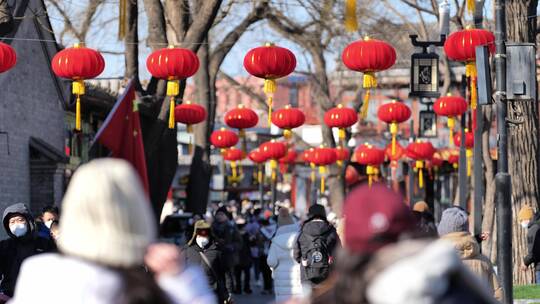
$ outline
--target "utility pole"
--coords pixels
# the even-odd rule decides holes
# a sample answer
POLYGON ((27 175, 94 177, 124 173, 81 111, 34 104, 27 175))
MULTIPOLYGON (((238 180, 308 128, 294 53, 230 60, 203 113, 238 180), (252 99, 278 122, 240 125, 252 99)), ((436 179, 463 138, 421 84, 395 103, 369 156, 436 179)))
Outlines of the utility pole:
POLYGON ((506 85, 506 48, 505 44, 506 36, 505 0, 495 0, 495 20, 496 26, 495 37, 496 55, 495 53, 496 75, 496 84, 495 99, 497 107, 497 131, 498 147, 497 172, 495 180, 496 192, 497 232, 498 272, 499 272, 504 292, 504 303, 508 304, 512 303, 512 224, 511 193, 511 178, 508 172, 508 153, 507 124, 506 120, 507 114, 506 85))
MULTIPOLYGON (((466 123, 466 114, 461 115, 460 131, 461 133, 459 145, 459 156, 458 179, 459 203, 460 208, 467 210, 468 187, 469 179, 467 175, 467 160, 465 143, 466 139, 465 133, 466 123)), ((467 78, 463 74, 462 78, 460 91, 462 96, 465 97, 467 88, 467 78)))

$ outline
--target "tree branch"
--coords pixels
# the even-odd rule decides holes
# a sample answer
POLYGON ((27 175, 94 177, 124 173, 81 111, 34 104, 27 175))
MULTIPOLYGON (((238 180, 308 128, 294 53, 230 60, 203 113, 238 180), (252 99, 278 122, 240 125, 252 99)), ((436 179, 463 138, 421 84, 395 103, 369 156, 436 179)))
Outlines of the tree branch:
POLYGON ((223 0, 205 0, 203 5, 197 13, 197 18, 193 22, 189 28, 188 32, 186 34, 183 42, 186 44, 186 48, 188 48, 195 52, 199 49, 201 43, 208 34, 208 32, 219 10, 219 8, 223 0))
POLYGON ((416 3, 413 3, 407 0, 401 0, 403 3, 417 10, 418 11, 426 13, 432 15, 437 16, 437 14, 433 11, 418 5, 417 1, 414 2, 416 3))

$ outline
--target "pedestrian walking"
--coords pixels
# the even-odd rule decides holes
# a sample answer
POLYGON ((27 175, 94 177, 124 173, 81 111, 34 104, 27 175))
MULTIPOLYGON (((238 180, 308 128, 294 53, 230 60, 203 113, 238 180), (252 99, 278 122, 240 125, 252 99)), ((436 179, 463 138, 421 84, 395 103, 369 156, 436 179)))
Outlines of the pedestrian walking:
POLYGON ((536 284, 540 284, 540 217, 540 213, 534 214, 534 210, 530 206, 526 205, 518 212, 518 219, 522 228, 527 230, 527 255, 523 259, 523 264, 521 267, 522 271, 527 271, 531 265, 534 265, 536 280, 536 284))
POLYGON ((232 221, 231 216, 224 205, 218 208, 214 216, 215 220, 212 224, 212 231, 216 240, 218 248, 222 251, 223 257, 223 264, 226 287, 229 293, 232 293, 234 289, 234 268, 239 262, 239 258, 238 254, 242 245, 242 241, 235 225, 232 221))
POLYGON ((261 221, 260 236, 261 234, 262 249, 259 260, 259 266, 263 279, 263 289, 262 294, 269 295, 267 294, 272 294, 273 284, 272 277, 272 273, 270 267, 268 266, 267 259, 269 252, 271 241, 276 231, 276 226, 271 220, 271 212, 266 212, 267 210, 262 214, 265 214, 264 217, 261 221))
POLYGON ((487 257, 480 253, 480 248, 478 242, 469 232, 469 226, 468 215, 466 211, 458 207, 452 207, 445 210, 442 214, 441 220, 438 227, 439 236, 444 240, 451 242, 463 262, 471 271, 477 275, 482 282, 487 285, 496 299, 502 300, 502 288, 499 284, 498 279, 494 271, 492 263, 487 257))
POLYGON ((235 267, 235 287, 234 294, 241 294, 243 290, 247 295, 252 293, 250 282, 251 276, 250 271, 253 264, 253 260, 251 256, 250 243, 250 237, 246 230, 246 220, 242 217, 238 217, 236 221, 236 225, 242 240, 242 244, 238 254, 239 256, 239 263, 235 267))
POLYGON ((281 302, 293 298, 298 298, 302 297, 303 293, 301 280, 300 265, 294 258, 294 249, 300 228, 290 215, 286 208, 280 208, 277 221, 278 227, 272 240, 268 255, 267 262, 272 271, 272 275, 274 282, 274 289, 276 302, 281 302))
POLYGON ((175 245, 167 244, 151 244, 157 240, 156 223, 147 197, 134 169, 126 161, 115 159, 98 159, 79 167, 72 178, 62 204, 63 209, 58 246, 62 254, 43 254, 27 259, 23 264, 13 299, 10 304, 40 303, 44 304, 69 303, 129 304, 138 303, 167 304, 186 303, 215 303, 215 298, 207 284, 203 274, 198 268, 184 267, 180 253, 175 245), (151 272, 145 271, 144 264, 151 272))
POLYGON ((202 268, 206 274, 207 280, 217 297, 220 303, 226 303, 231 301, 231 297, 225 285, 225 281, 223 263, 222 252, 217 246, 211 232, 211 226, 203 220, 200 220, 195 223, 193 234, 184 249, 185 258, 188 265, 196 265, 202 268))
POLYGON ((308 218, 301 228, 294 250, 294 257, 297 262, 301 264, 301 273, 302 281, 314 286, 320 283, 326 279, 330 273, 331 267, 334 261, 334 250, 340 246, 340 240, 335 228, 327 221, 324 206, 316 204, 309 208, 308 214, 308 218))
POLYGON ((36 224, 38 232, 38 236, 48 239, 51 239, 50 230, 51 226, 54 221, 58 221, 59 217, 59 210, 57 206, 48 205, 43 208, 41 213, 36 221, 36 224))
POLYGON ((0 241, 0 275, 2 278, 0 285, 0 294, 4 294, 9 297, 13 296, 22 263, 28 258, 35 255, 56 250, 55 244, 49 239, 43 238, 37 235, 36 226, 32 216, 26 205, 18 203, 10 206, 5 209, 3 213, 3 224, 8 237, 7 239, 0 241))

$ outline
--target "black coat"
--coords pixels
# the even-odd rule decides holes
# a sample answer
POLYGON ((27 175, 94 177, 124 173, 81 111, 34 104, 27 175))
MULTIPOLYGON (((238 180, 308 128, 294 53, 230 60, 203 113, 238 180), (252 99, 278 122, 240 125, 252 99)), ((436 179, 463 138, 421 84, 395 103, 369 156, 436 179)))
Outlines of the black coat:
POLYGON ((195 265, 201 267, 207 276, 208 282, 220 300, 228 298, 228 292, 226 292, 224 281, 224 276, 222 252, 218 248, 215 242, 213 242, 205 248, 201 249, 194 240, 192 244, 184 247, 184 253, 187 265, 195 265), (211 267, 204 261, 200 253, 202 252, 205 255, 211 267))
POLYGON ((0 286, 0 290, 7 295, 12 297, 15 289, 15 285, 18 277, 21 265, 25 259, 34 255, 41 253, 56 251, 56 247, 53 241, 39 237, 37 235, 34 222, 26 206, 22 204, 16 204, 7 208, 4 212, 3 221, 4 227, 9 237, 10 238, 0 241, 0 275, 3 277, 0 286), (9 229, 9 219, 15 215, 22 215, 27 219, 28 230, 25 236, 19 237, 14 236, 9 229))
MULTIPOLYGON (((331 224, 326 221, 318 220, 309 220, 303 224, 294 249, 294 257, 296 261, 302 265, 302 256, 306 253, 307 249, 312 247, 311 242, 306 235, 314 237, 321 236, 325 240, 326 248, 328 248, 328 253, 332 256, 336 249, 341 246, 340 240, 336 230, 331 224)), ((303 266, 301 266, 302 272, 301 270, 302 281, 305 277, 305 271, 303 266)))
POLYGON ((242 247, 242 239, 238 230, 235 225, 229 222, 229 221, 222 223, 215 221, 212 225, 212 232, 215 237, 218 248, 222 251, 223 257, 224 267, 229 268, 233 267, 239 264, 239 253, 242 247))
POLYGON ((539 237, 540 229, 540 213, 537 213, 529 225, 527 233, 527 242, 528 254, 524 258, 524 263, 527 267, 532 264, 535 264, 536 271, 540 271, 540 235, 539 237))

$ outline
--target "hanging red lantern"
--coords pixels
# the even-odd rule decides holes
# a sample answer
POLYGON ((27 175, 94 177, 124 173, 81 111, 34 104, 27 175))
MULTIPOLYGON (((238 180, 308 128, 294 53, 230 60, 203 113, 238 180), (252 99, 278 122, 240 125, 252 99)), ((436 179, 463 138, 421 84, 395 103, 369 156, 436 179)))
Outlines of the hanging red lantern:
POLYGON ((280 165, 280 170, 282 174, 286 173, 288 169, 288 165, 296 163, 295 162, 297 157, 297 153, 294 148, 289 148, 286 155, 278 160, 278 161, 280 165))
POLYGON ((316 171, 315 173, 316 166, 314 162, 313 161, 313 155, 315 150, 316 149, 312 147, 302 153, 302 160, 310 166, 311 170, 310 178, 312 183, 314 183, 316 178, 316 171))
MULTIPOLYGON (((465 146, 466 150, 467 166, 467 176, 471 176, 472 172, 472 162, 474 143, 474 133, 465 128, 465 146)), ((461 132, 456 133, 453 138, 455 146, 460 146, 461 142, 461 132)))
POLYGON ((364 73, 363 82, 363 88, 367 89, 361 111, 361 116, 364 120, 367 116, 368 106, 370 95, 370 89, 377 87, 377 80, 374 73, 388 69, 393 66, 396 60, 396 53, 394 48, 389 44, 383 41, 366 37, 362 40, 356 41, 348 45, 344 50, 342 54, 342 60, 346 67, 352 70, 364 73))
MULTIPOLYGON (((245 153, 241 150, 234 147, 231 147, 226 149, 222 156, 224 160, 229 161, 230 161, 231 165, 232 173, 232 180, 233 182, 237 182, 239 178, 237 173, 237 169, 238 165, 237 162, 240 161, 245 158, 245 153)), ((240 173, 241 177, 242 173, 240 173)))
POLYGON ((199 67, 199 60, 196 54, 191 50, 183 48, 177 48, 173 46, 168 46, 170 47, 157 50, 149 55, 146 62, 147 68, 151 75, 156 78, 167 80, 167 96, 170 96, 169 118, 168 127, 173 130, 175 123, 174 111, 175 105, 175 96, 179 95, 180 85, 180 80, 193 76, 197 71, 199 67))
POLYGON ((277 178, 277 174, 276 172, 278 160, 286 155, 287 151, 287 146, 285 143, 272 140, 264 143, 259 148, 264 156, 268 159, 270 159, 270 166, 272 171, 271 176, 273 183, 277 178))
POLYGON ((451 145, 453 138, 453 134, 455 123, 455 119, 459 116, 464 114, 467 110, 467 103, 465 99, 459 96, 453 96, 449 94, 447 96, 441 97, 436 100, 434 104, 433 109, 436 114, 440 116, 444 116, 448 117, 447 124, 449 131, 449 141, 451 145))
POLYGON ((9 45, 5 43, 1 42, 0 43, 0 73, 2 73, 7 71, 13 67, 14 67, 17 61, 17 56, 15 50, 9 45))
POLYGON ((385 122, 390 125, 390 132, 392 136, 391 153, 394 154, 396 149, 396 137, 398 130, 398 124, 407 121, 411 115, 411 111, 409 107, 403 103, 393 100, 391 103, 384 104, 379 107, 377 115, 381 121, 385 122))
POLYGON ((259 184, 263 184, 263 168, 262 164, 268 159, 264 155, 259 148, 257 148, 253 150, 248 154, 248 158, 252 161, 257 164, 258 169, 257 174, 257 180, 259 184))
POLYGON ((418 171, 419 185, 420 188, 423 188, 424 181, 423 178, 423 174, 424 162, 431 159, 436 150, 430 142, 425 142, 417 140, 417 141, 412 143, 407 146, 407 156, 415 161, 415 171, 418 171))
POLYGON ((470 78, 470 86, 471 108, 476 109, 477 90, 476 92, 477 72, 475 63, 476 57, 476 47, 487 45, 489 50, 492 55, 495 51, 495 37, 493 33, 487 30, 481 29, 474 29, 469 27, 464 30, 457 31, 449 35, 444 44, 444 50, 448 58, 455 61, 465 62, 466 66, 466 76, 470 78))
POLYGON ((448 158, 448 163, 452 165, 454 169, 456 169, 458 168, 459 160, 459 152, 454 150, 455 151, 452 151, 448 158))
POLYGON ((305 116, 303 112, 297 108, 293 108, 289 105, 286 105, 285 107, 276 111, 272 113, 271 118, 271 122, 278 127, 284 130, 283 134, 286 139, 290 139, 292 135, 292 129, 299 127, 303 125, 305 121, 305 116))
POLYGON ((105 65, 104 59, 98 51, 85 47, 80 43, 76 43, 73 47, 64 49, 56 54, 53 58, 51 64, 53 72, 59 77, 73 80, 72 88, 72 92, 76 97, 76 124, 75 129, 80 132, 81 129, 81 107, 80 96, 85 94, 85 89, 84 80, 94 78, 103 72, 105 65))
POLYGON ((433 155, 433 156, 430 161, 430 165, 436 169, 442 166, 444 161, 440 153, 439 152, 435 152, 433 155))
POLYGON ((350 154, 349 149, 340 146, 335 148, 337 163, 339 167, 342 167, 344 161, 348 161, 350 157, 350 154))
POLYGON ((268 42, 264 46, 251 49, 244 58, 244 66, 247 72, 256 77, 265 79, 264 86, 264 91, 268 99, 268 106, 269 110, 268 115, 268 123, 270 126, 272 113, 273 95, 276 91, 277 85, 275 80, 286 76, 293 72, 296 66, 296 59, 293 53, 286 48, 280 47, 268 42))
POLYGON ((340 103, 338 106, 331 109, 327 111, 324 115, 324 121, 327 126, 331 128, 338 128, 339 130, 338 136, 341 147, 345 146, 344 142, 346 133, 345 129, 351 127, 357 122, 358 118, 356 112, 350 108, 344 107, 340 103))
POLYGON ((369 144, 364 144, 357 148, 355 152, 356 160, 358 163, 366 166, 366 173, 368 176, 368 183, 371 188, 373 180, 378 174, 378 167, 384 162, 385 158, 385 151, 374 146, 369 144))
POLYGON ((238 138, 237 134, 232 131, 222 128, 219 130, 217 130, 212 133, 210 139, 211 143, 217 148, 220 148, 222 153, 225 153, 224 149, 234 146, 238 143, 239 138, 238 138))
POLYGON ((357 170, 353 167, 349 165, 350 166, 347 166, 345 173, 345 181, 347 186, 350 186, 356 183, 359 179, 359 174, 357 170))
POLYGON ((386 156, 390 162, 391 174, 393 180, 395 180, 396 176, 396 172, 398 165, 398 161, 401 159, 405 152, 405 149, 398 143, 393 147, 391 143, 385 148, 385 152, 386 156))
MULTIPOLYGON (((185 124, 187 127, 187 132, 192 134, 192 125, 197 124, 205 120, 207 114, 205 108, 202 106, 197 104, 193 104, 189 101, 176 106, 174 113, 175 117, 175 121, 185 124)), ((189 155, 192 151, 191 138, 188 147, 189 155)))
POLYGON ((239 136, 242 141, 242 150, 246 151, 245 133, 245 129, 251 128, 257 125, 258 121, 258 115, 252 109, 246 108, 242 105, 237 108, 235 108, 227 112, 224 118, 226 125, 232 128, 239 129, 239 136))
POLYGON ((319 173, 321 176, 320 192, 322 195, 325 191, 325 175, 327 171, 326 166, 330 165, 336 162, 337 158, 336 151, 332 148, 327 148, 322 146, 315 149, 311 157, 312 160, 315 165, 319 166, 319 173))

